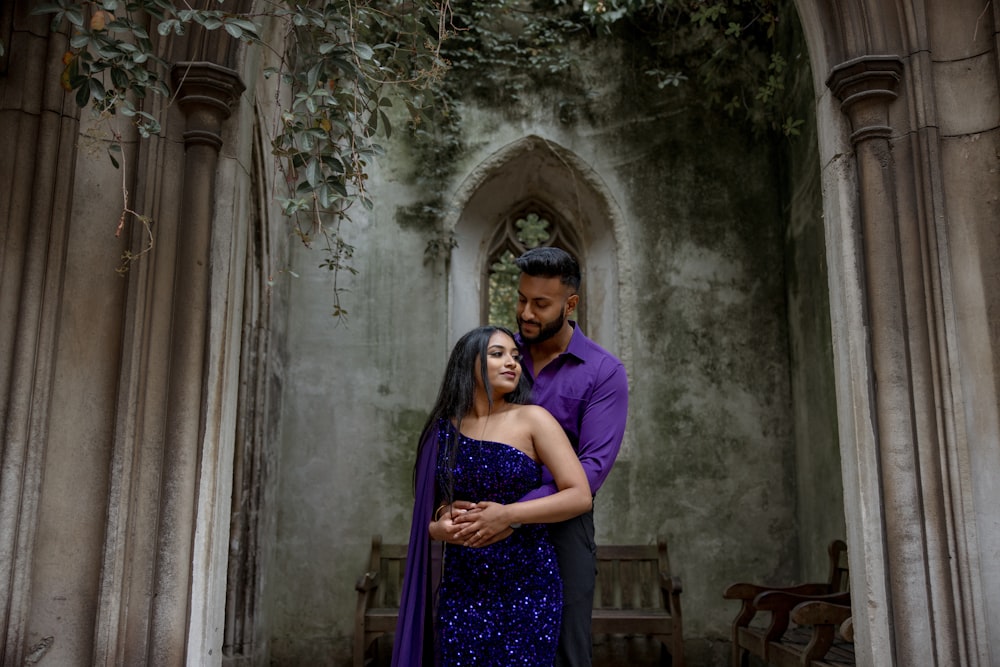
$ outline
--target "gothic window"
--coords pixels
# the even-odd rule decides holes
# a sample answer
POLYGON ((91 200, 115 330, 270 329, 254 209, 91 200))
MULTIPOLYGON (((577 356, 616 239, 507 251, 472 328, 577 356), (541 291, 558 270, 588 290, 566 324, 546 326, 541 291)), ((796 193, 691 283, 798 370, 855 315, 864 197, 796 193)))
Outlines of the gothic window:
MULTIPOLYGON (((519 272, 514 262, 515 258, 530 248, 545 246, 555 246, 564 249, 580 261, 579 245, 571 228, 552 211, 537 202, 530 202, 517 209, 503 220, 494 233, 488 249, 484 283, 487 287, 483 307, 487 322, 504 326, 516 331, 516 320, 515 313, 519 272)), ((584 314, 581 307, 573 318, 584 324, 584 314)), ((581 263, 581 271, 585 270, 581 263)))

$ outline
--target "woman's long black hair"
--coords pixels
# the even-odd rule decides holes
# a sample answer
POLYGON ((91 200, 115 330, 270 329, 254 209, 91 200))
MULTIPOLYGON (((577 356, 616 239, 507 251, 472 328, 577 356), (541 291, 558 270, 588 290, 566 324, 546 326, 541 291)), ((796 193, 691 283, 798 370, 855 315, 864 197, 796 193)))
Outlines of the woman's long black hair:
MULTIPOLYGON (((476 384, 474 373, 478 372, 492 407, 493 398, 487 373, 487 352, 490 339, 495 332, 505 333, 513 340, 514 334, 503 326, 485 325, 469 331, 457 341, 449 358, 436 401, 421 432, 417 454, 418 461, 430 435, 441 419, 455 424, 455 433, 460 432, 462 418, 472 410, 476 384)), ((531 402, 531 380, 522 362, 520 379, 516 388, 504 397, 509 404, 526 404, 531 402)), ((454 447, 450 455, 454 458, 454 447)))

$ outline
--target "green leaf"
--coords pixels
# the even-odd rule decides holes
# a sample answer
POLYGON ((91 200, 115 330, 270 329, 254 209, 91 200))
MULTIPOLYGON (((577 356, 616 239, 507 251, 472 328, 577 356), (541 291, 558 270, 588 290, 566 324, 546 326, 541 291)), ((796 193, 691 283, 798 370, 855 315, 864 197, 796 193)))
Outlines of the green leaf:
POLYGON ((65 8, 65 16, 72 24, 78 27, 82 27, 84 23, 82 8, 77 5, 70 5, 65 8))
POLYGON ((38 3, 30 10, 30 15, 38 15, 52 13, 61 13, 63 10, 61 4, 50 2, 41 2, 43 3, 38 3))
POLYGON ((101 81, 95 78, 91 78, 89 81, 89 91, 92 98, 100 101, 105 99, 106 95, 106 91, 101 81))
POLYGON ((320 180, 320 164, 317 159, 313 158, 308 163, 306 167, 306 181, 311 185, 315 186, 320 180))
POLYGON ((226 32, 230 34, 234 39, 240 39, 243 35, 243 31, 241 27, 231 22, 226 22, 224 25, 226 32))
POLYGON ((80 85, 76 90, 75 100, 77 105, 82 108, 86 107, 90 99, 90 89, 88 85, 80 85))
POLYGON ((243 32, 256 38, 259 38, 259 26, 252 21, 239 18, 229 18, 229 23, 239 26, 243 31, 243 32))
POLYGON ((116 88, 121 89, 127 88, 129 84, 129 80, 125 71, 117 67, 113 67, 110 72, 112 81, 116 88))

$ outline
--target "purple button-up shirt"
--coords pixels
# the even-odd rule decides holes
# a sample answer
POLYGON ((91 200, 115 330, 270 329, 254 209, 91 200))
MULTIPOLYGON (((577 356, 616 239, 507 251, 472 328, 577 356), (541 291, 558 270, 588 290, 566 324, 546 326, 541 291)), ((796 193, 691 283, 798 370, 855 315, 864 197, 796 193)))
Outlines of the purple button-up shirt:
MULTIPOLYGON (((522 353, 526 369, 534 379, 533 401, 547 409, 562 426, 578 456, 595 495, 609 474, 620 449, 626 425, 628 404, 628 381, 624 366, 615 356, 586 337, 575 323, 571 322, 574 330, 567 349, 543 368, 540 374, 535 374, 530 354, 519 334, 514 337, 522 353)), ((528 493, 523 501, 552 494, 558 490, 549 471, 543 468, 542 486, 528 493)))

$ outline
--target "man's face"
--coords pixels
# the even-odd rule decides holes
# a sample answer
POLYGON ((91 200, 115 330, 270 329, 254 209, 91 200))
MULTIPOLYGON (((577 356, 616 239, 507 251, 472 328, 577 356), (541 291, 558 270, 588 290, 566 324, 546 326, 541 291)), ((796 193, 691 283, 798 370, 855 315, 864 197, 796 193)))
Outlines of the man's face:
POLYGON ((555 336, 563 327, 568 316, 574 311, 579 297, 571 292, 570 288, 562 283, 558 277, 548 278, 521 274, 519 281, 518 300, 516 312, 518 328, 524 342, 530 345, 543 342, 555 336))

